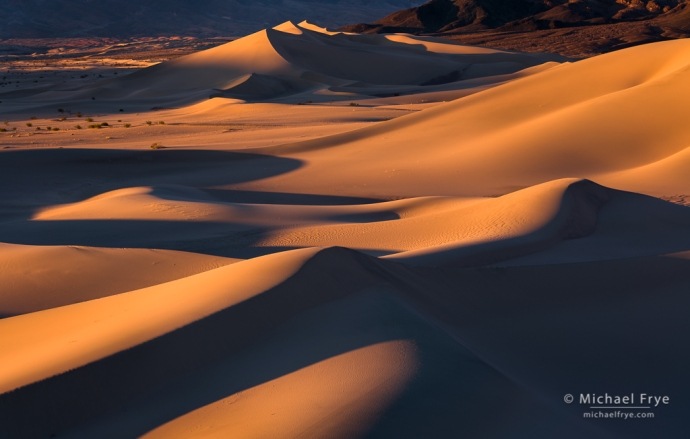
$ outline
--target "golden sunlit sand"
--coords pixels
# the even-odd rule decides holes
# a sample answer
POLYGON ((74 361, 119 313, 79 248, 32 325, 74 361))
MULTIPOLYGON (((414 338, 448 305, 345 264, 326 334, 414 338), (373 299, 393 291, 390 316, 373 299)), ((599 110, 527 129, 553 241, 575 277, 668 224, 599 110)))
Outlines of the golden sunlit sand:
POLYGON ((71 78, 45 86, 22 86, 0 94, 0 222, 0 438, 135 438, 555 438, 682 437, 690 392, 687 319, 690 302, 690 209, 684 205, 689 193, 690 40, 647 44, 575 62, 557 55, 499 51, 424 37, 331 32, 308 23, 287 23, 223 45, 138 70, 86 82, 71 78), (563 403, 563 394, 642 391, 670 396, 672 404, 658 409, 656 420, 601 423, 582 417, 583 407, 563 403))

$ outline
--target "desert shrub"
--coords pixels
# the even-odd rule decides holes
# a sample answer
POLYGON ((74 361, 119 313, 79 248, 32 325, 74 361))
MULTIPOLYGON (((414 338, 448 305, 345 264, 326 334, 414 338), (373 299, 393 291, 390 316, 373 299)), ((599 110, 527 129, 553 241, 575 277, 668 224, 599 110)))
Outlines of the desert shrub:
POLYGON ((102 126, 108 126, 110 125, 106 122, 102 122, 101 125, 102 126))
POLYGON ((87 122, 92 122, 94 121, 93 118, 89 117, 88 117, 84 120, 87 122))
POLYGON ((160 149, 164 148, 163 145, 162 145, 158 143, 154 143, 149 147, 152 149, 160 149))
POLYGON ((151 124, 152 126, 152 121, 146 121, 145 123, 150 126, 151 124))
POLYGON ((126 128, 130 128, 131 126, 131 124, 129 123, 125 123, 124 126, 126 128))
POLYGON ((360 106, 358 103, 352 102, 348 105, 353 106, 360 106))
POLYGON ((158 124, 161 125, 165 125, 165 122, 163 121, 159 121, 158 124))
POLYGON ((81 112, 78 112, 74 115, 79 118, 83 117, 82 116, 82 113, 81 112))
POLYGON ((32 123, 28 122, 26 124, 27 127, 32 127, 32 123))
POLYGON ((89 127, 87 128, 94 129, 99 129, 103 126, 100 124, 92 124, 87 126, 89 127))
POLYGON ((51 129, 53 130, 51 131, 57 131, 61 130, 57 127, 55 127, 51 129))
POLYGON ((80 130, 82 129, 81 125, 77 125, 76 124, 75 129, 80 130))
POLYGON ((5 132, 8 131, 4 128, 0 128, 0 132, 5 132))
POLYGON ((40 127, 36 127, 36 131, 40 131, 42 129, 40 127))

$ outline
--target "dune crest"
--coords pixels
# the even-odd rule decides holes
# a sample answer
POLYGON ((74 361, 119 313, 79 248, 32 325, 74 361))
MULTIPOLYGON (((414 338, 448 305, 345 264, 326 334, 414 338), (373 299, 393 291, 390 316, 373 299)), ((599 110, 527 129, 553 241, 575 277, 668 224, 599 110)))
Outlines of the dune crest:
POLYGON ((348 87, 354 87, 349 96, 357 96, 364 86, 372 87, 368 95, 406 93, 405 87, 455 83, 464 80, 491 77, 510 74, 551 61, 564 61, 564 57, 542 54, 532 54, 473 48, 439 39, 398 35, 392 37, 380 35, 365 35, 331 32, 305 22, 298 24, 288 22, 271 29, 266 29, 223 45, 152 66, 122 78, 109 79, 75 90, 42 92, 37 89, 31 100, 70 100, 88 106, 92 97, 109 102, 127 102, 130 108, 144 108, 186 105, 212 98, 228 98, 246 101, 287 100, 294 103, 300 100, 331 101, 338 98, 338 94, 319 95, 337 86, 340 93, 349 92, 348 87))

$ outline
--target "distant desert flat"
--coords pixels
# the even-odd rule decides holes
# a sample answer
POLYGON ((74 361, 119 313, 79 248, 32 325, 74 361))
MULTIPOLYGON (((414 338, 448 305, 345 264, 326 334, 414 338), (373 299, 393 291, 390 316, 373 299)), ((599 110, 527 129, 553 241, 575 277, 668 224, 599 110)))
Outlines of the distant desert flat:
POLYGON ((331 32, 308 23, 287 23, 213 48, 140 69, 102 71, 96 80, 83 64, 68 62, 60 69, 38 66, 5 70, 0 93, 0 277, 0 438, 556 438, 687 438, 690 353, 690 207, 690 40, 667 41, 634 47, 578 61, 551 54, 511 52, 410 35, 331 32), (654 419, 594 419, 579 394, 642 395, 668 396, 668 404, 619 411, 653 413, 654 419))

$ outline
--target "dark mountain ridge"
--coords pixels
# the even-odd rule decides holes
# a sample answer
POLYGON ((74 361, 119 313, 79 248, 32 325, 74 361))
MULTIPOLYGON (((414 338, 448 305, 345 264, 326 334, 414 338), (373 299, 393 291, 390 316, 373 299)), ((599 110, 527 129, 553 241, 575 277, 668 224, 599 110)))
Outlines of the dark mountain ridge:
POLYGON ((119 38, 180 35, 202 37, 229 36, 241 36, 291 20, 301 21, 307 19, 323 26, 335 27, 358 21, 371 20, 401 8, 409 7, 419 3, 413 0, 150 0, 145 2, 134 0, 0 0, 0 38, 114 37, 119 38))
POLYGON ((395 12, 371 24, 363 23, 344 27, 343 30, 370 33, 405 32, 412 33, 444 33, 457 31, 470 32, 491 29, 510 31, 527 31, 614 23, 655 18, 668 14, 676 14, 687 4, 685 0, 514 0, 432 0, 420 6, 395 12))

